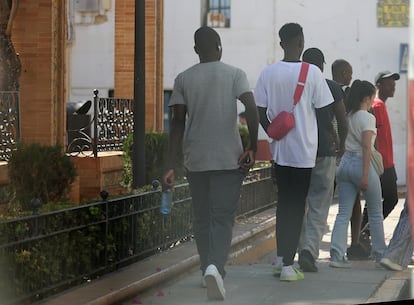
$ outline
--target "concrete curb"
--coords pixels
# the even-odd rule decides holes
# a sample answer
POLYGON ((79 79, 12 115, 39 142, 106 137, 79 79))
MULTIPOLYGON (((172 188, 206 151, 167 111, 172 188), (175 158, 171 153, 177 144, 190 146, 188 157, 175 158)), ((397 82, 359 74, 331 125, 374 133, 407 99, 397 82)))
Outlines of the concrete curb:
POLYGON ((402 295, 408 287, 412 274, 411 270, 404 270, 406 271, 397 272, 391 276, 385 279, 377 288, 371 296, 365 303, 376 303, 392 301, 401 300, 402 295))
POLYGON ((176 276, 177 276, 194 267, 199 263, 199 255, 194 255, 175 264, 168 268, 139 280, 132 283, 122 288, 100 297, 92 301, 85 304, 86 305, 106 305, 115 304, 119 302, 137 294, 141 292, 149 289, 154 286, 158 285, 176 276))
POLYGON ((274 215, 266 220, 257 225, 257 227, 250 229, 252 230, 247 231, 240 235, 235 236, 232 241, 229 257, 234 258, 249 250, 253 248, 253 246, 258 244, 257 240, 261 240, 269 238, 274 237, 275 234, 276 218, 274 215), (253 244, 250 240, 254 239, 253 244))

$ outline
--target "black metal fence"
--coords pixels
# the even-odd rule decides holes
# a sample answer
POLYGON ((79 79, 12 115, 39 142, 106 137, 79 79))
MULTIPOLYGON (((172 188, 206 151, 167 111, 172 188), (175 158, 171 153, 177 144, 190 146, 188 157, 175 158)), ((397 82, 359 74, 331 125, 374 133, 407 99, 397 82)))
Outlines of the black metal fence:
MULTIPOLYGON (((123 142, 129 134, 133 132, 133 99, 111 98, 99 98, 99 90, 94 90, 93 109, 93 114, 92 118, 76 128, 67 127, 67 152, 73 155, 77 155, 81 154, 95 156, 96 158, 98 152, 122 150, 123 142)), ((20 95, 18 91, 0 91, 0 161, 8 161, 20 138, 20 120, 19 105, 20 95)))
POLYGON ((17 143, 20 139, 19 102, 19 91, 0 91, 0 161, 8 161, 10 157, 11 153, 16 147, 17 143))
MULTIPOLYGON (((160 189, 140 194, 107 200, 69 209, 12 220, 0 222, 0 296, 1 304, 26 304, 45 297, 72 286, 91 280, 102 274, 107 273, 163 250, 175 246, 192 238, 191 199, 188 184, 183 184, 176 187, 172 213, 166 216, 159 213, 160 189)), ((250 214, 276 205, 277 194, 272 180, 270 166, 251 171, 244 181, 238 215, 250 214)))
POLYGON ((67 131, 68 137, 67 152, 73 155, 86 155, 97 156, 98 152, 107 151, 122 151, 123 142, 133 130, 133 100, 120 98, 99 98, 99 90, 94 90, 93 109, 93 115, 91 120, 86 121, 84 125, 76 128, 67 127, 67 131))

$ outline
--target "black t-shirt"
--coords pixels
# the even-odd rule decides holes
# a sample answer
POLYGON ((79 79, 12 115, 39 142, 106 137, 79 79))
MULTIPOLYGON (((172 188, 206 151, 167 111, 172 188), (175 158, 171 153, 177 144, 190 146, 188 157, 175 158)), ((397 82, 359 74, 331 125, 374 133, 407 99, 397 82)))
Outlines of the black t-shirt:
POLYGON ((316 109, 316 113, 318 128, 318 146, 317 157, 336 156, 336 140, 337 136, 332 122, 334 118, 334 104, 343 100, 344 93, 342 89, 338 83, 334 81, 327 79, 327 83, 333 96, 334 100, 332 103, 322 108, 316 109))

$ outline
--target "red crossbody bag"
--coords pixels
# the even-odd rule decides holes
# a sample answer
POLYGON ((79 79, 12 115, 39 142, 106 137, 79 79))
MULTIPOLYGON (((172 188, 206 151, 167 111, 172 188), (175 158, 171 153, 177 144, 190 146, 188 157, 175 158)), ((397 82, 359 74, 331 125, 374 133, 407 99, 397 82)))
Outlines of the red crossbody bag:
POLYGON ((293 113, 293 109, 299 101, 303 92, 306 80, 309 67, 309 63, 302 62, 301 68, 297 85, 295 91, 293 99, 293 106, 291 112, 284 111, 280 112, 272 121, 268 127, 267 133, 271 138, 275 140, 279 140, 286 136, 289 132, 291 130, 295 127, 295 121, 293 113))

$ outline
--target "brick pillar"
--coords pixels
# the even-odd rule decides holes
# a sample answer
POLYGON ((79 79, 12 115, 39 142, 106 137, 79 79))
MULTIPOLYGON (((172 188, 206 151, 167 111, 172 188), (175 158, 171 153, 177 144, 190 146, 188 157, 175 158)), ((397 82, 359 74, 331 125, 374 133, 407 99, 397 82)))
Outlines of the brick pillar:
MULTIPOLYGON (((146 68, 145 74, 146 80, 146 130, 163 130, 163 1, 155 0, 146 0, 145 8, 146 20, 146 56, 145 60, 146 68)), ((135 0, 115 1, 115 97, 120 98, 133 98, 134 90, 134 26, 135 0)))
POLYGON ((65 128, 64 72, 65 55, 64 48, 65 40, 64 29, 66 17, 65 12, 65 1, 57 0, 21 0, 14 24, 12 38, 15 46, 16 52, 20 54, 22 69, 20 80, 20 123, 22 140, 26 142, 36 142, 47 145, 64 144, 65 128))

